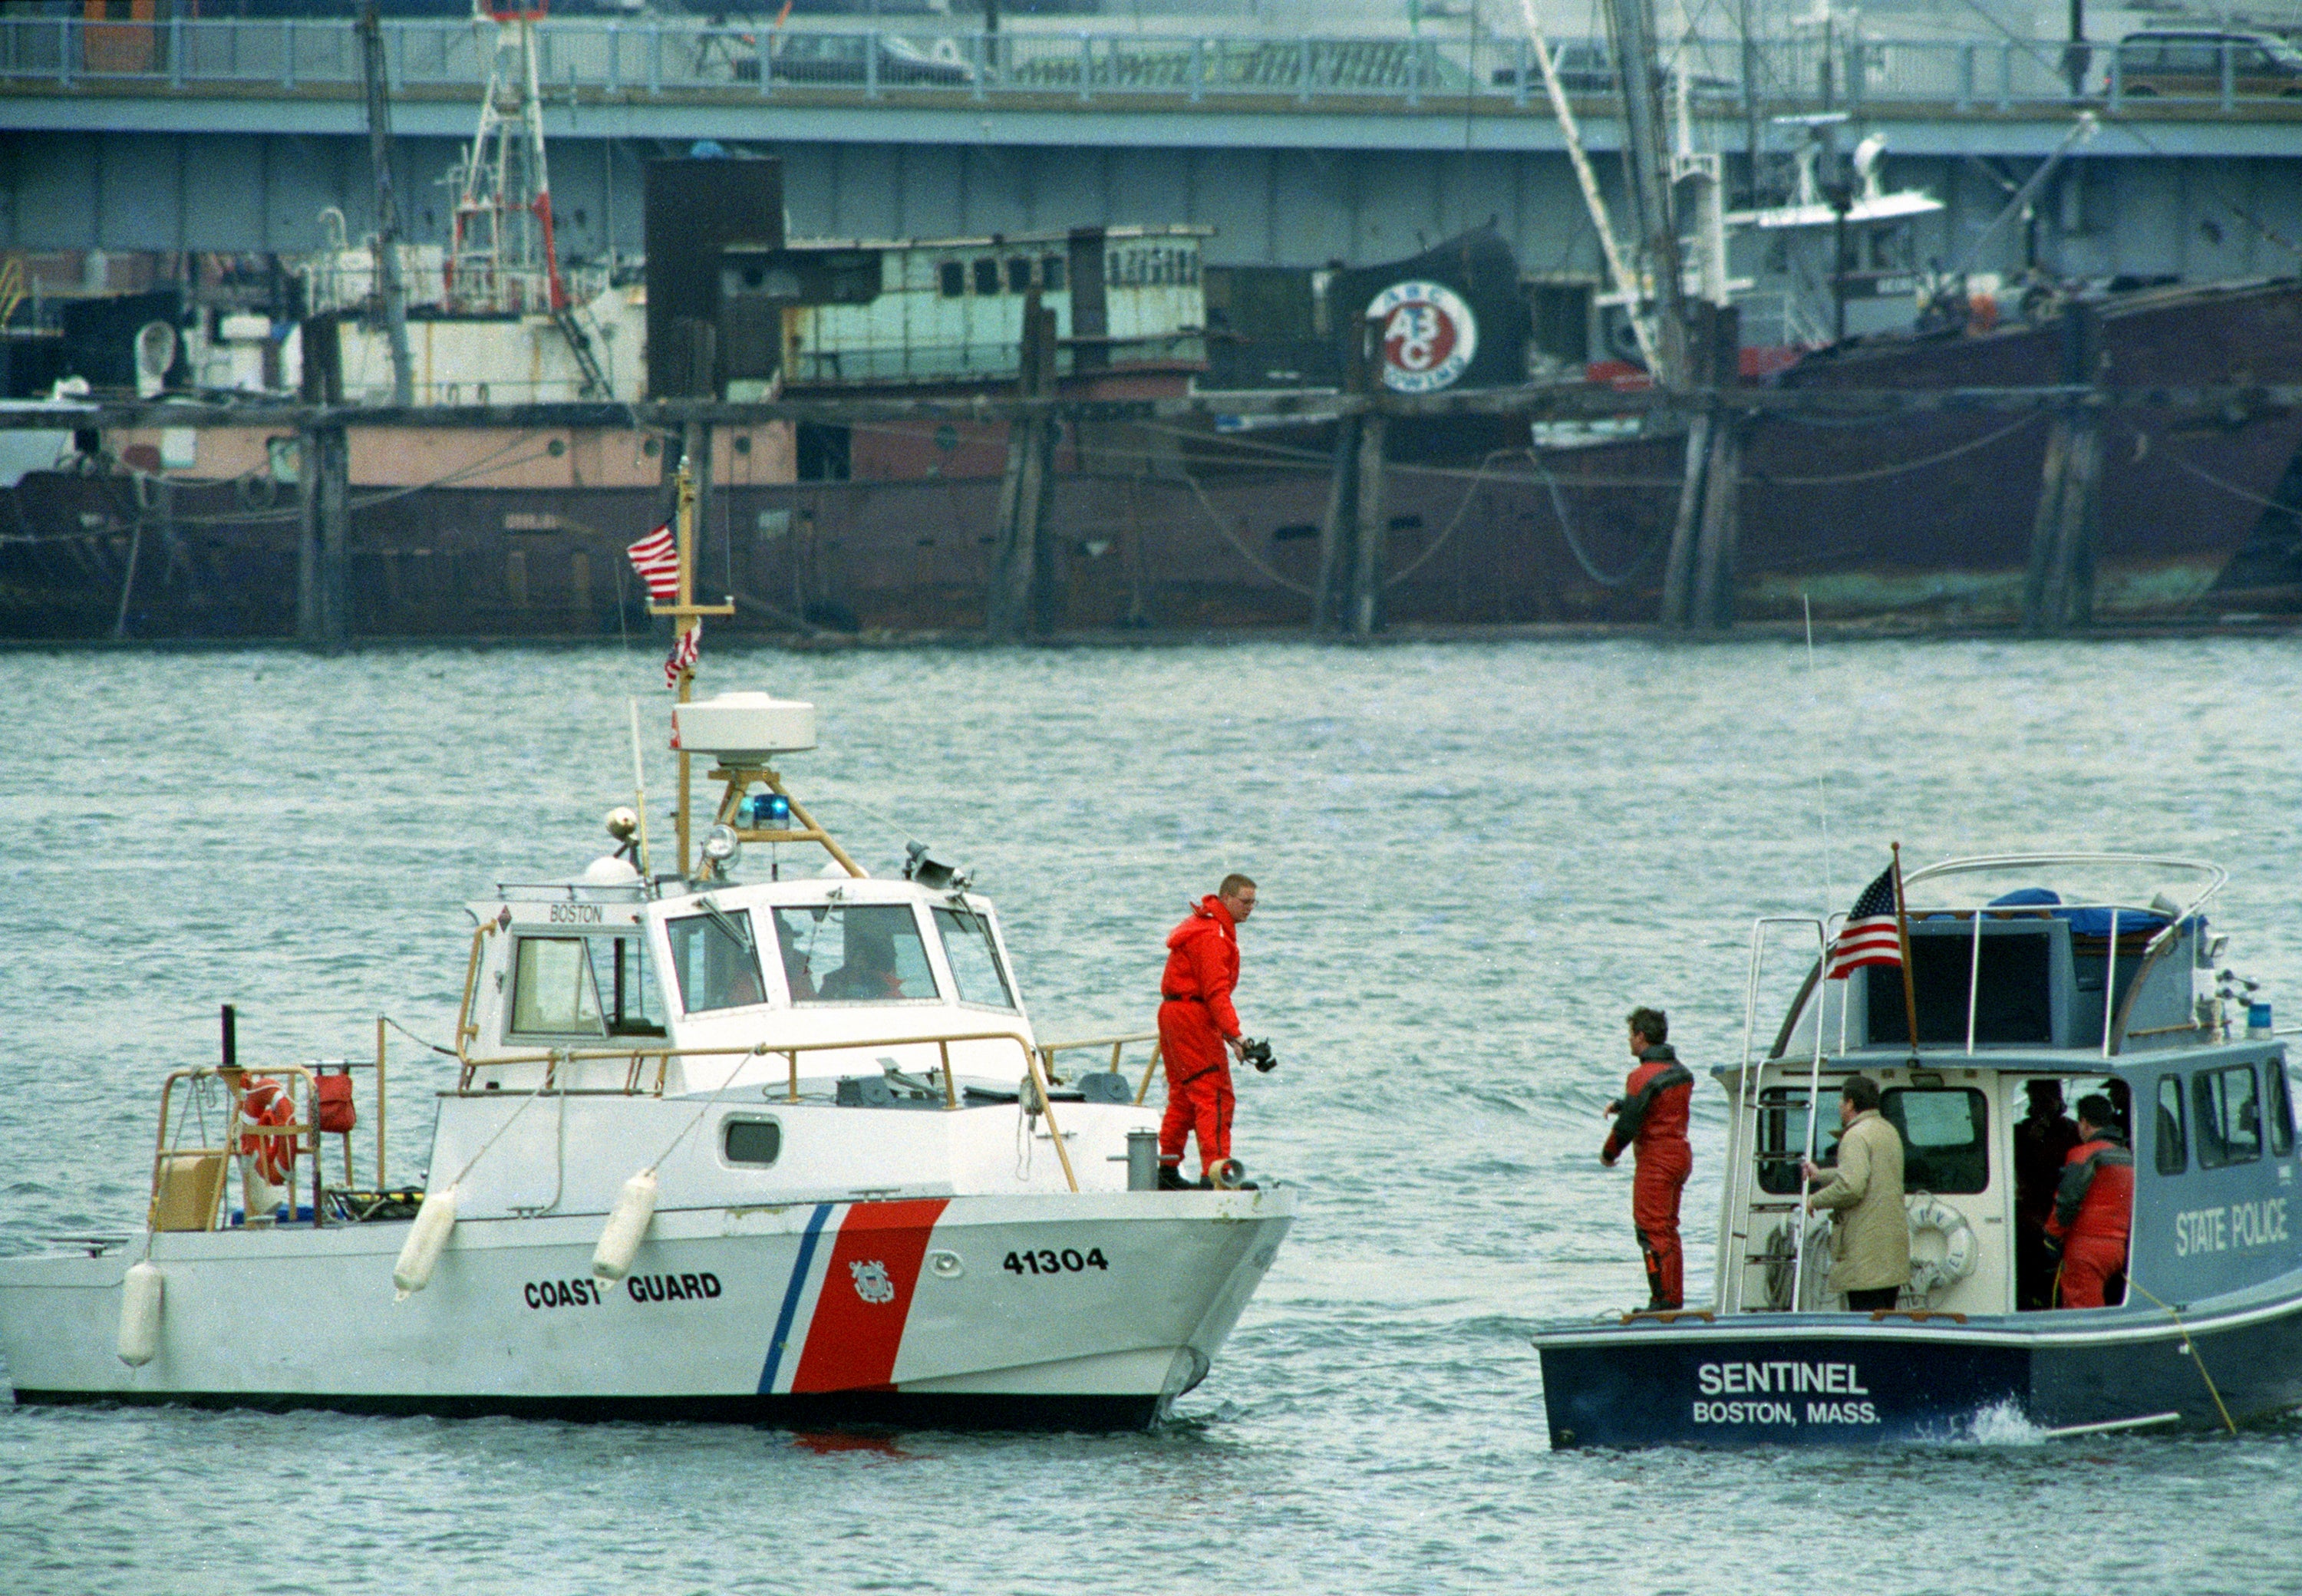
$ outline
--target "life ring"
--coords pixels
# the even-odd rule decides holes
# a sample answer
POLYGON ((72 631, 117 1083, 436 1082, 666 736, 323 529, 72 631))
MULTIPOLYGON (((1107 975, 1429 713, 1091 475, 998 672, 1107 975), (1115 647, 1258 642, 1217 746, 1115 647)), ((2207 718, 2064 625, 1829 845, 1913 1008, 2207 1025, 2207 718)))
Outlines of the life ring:
MULTIPOLYGON (((291 1095, 275 1079, 254 1075, 248 1079, 240 1098, 240 1113, 250 1124, 269 1127, 285 1126, 294 1121, 291 1095)), ((256 1172, 269 1185, 284 1185, 292 1172, 298 1154, 294 1137, 250 1131, 242 1135, 241 1152, 254 1157, 256 1172)))
POLYGON ((1922 1299, 1969 1278, 1977 1265, 1979 1249, 1976 1236, 1966 1217, 1960 1211, 1929 1193, 1920 1192, 1906 1200, 1906 1216, 1911 1241, 1911 1273, 1908 1289, 1922 1299), (1930 1231, 1941 1237, 1942 1251, 1940 1258, 1919 1256, 1919 1238, 1930 1231))

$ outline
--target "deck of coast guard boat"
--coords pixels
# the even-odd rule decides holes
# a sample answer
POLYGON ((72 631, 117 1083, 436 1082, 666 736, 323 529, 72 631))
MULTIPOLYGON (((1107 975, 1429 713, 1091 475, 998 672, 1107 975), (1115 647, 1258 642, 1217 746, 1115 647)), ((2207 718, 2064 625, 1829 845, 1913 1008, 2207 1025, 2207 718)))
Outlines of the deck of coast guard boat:
POLYGON ((2297 1146, 2284 1046, 2272 1036, 2264 1007, 2242 1028, 2205 909, 2225 878, 2216 867, 2180 860, 2077 855, 1957 861, 1908 878, 1908 1002, 1901 967, 1874 966, 1827 980, 1824 958, 1835 923, 1764 920, 1753 930, 1751 1022, 1770 941, 1812 964, 1771 1046, 1713 1072, 1730 1097, 1715 1295, 1709 1306, 1545 1325, 1536 1338, 1554 1446, 1836 1444, 1962 1436, 1994 1413, 2045 1430, 2231 1426, 2302 1405, 2302 1238, 2295 1216, 2297 1146), (2013 1131, 2033 1080, 2107 1096, 2124 1116, 2136 1164, 2125 1300, 2100 1308, 2021 1310, 2013 1131), (1860 1071, 1882 1087, 1882 1113, 1902 1134, 1914 1270, 1895 1309, 1850 1315, 1827 1285, 1827 1221, 1805 1214, 1801 1156, 1821 1154, 1809 1105, 1835 1110, 1839 1081, 1860 1071))
POLYGON ((1147 1037, 1043 1042, 1019 994, 995 909, 958 874, 915 846, 902 878, 873 878, 795 802, 768 760, 815 745, 813 706, 738 693, 675 710, 673 747, 719 760, 718 819, 691 869, 683 809, 676 871, 649 871, 644 800, 609 817, 621 849, 559 882, 508 886, 472 906, 453 1081, 440 1091, 425 1189, 394 1194, 383 1169, 384 1025, 372 1064, 242 1067, 227 1022, 223 1060, 165 1079, 145 1228, 75 1254, 0 1259, 0 1344, 18 1402, 119 1401, 406 1411, 816 1422, 845 1418, 1002 1427, 1143 1425, 1204 1377, 1292 1222, 1289 1189, 1155 1190, 1155 1121, 1123 1048, 1147 1037), (730 871, 746 844, 777 849, 766 881, 739 884, 730 871), (357 1169, 351 1134, 365 1117, 379 1123, 371 1167, 357 1169), (808 850, 807 874, 786 875, 794 844, 808 850))

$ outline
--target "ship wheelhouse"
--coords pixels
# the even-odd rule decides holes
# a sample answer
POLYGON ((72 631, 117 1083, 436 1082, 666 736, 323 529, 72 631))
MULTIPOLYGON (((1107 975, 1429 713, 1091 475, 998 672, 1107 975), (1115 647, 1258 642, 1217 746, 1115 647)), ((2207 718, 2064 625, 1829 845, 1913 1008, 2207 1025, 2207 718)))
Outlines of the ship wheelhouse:
POLYGON ((869 878, 797 880, 644 892, 636 881, 504 887, 499 898, 469 905, 479 926, 473 995, 466 1020, 467 1084, 479 1089, 532 1090, 544 1068, 571 1072, 577 1086, 622 1087, 628 1071, 622 1046, 665 1058, 666 1092, 782 1084, 882 1075, 886 1057, 905 1069, 940 1071, 947 1051, 954 1072, 1003 1081, 1009 1100, 1033 1035, 992 905, 971 893, 869 878))
POLYGON ((2066 856, 1953 861, 1915 873, 1907 881, 1908 968, 1884 963, 1826 976, 1832 922, 1762 920, 1753 931, 1752 1010, 1769 962, 1796 945, 1811 960, 1795 1001, 1764 1054, 1715 1071, 1734 1108, 1718 1248, 1717 1311, 1725 1315, 1841 1307, 1828 1286, 1828 1220, 1804 1213, 1803 1155, 1827 1165, 1840 1082, 1859 1071, 1879 1083, 1883 1113, 1902 1134, 1913 1273, 1895 1313, 1923 1315, 2014 1315, 2053 1292, 2020 1240, 2022 1175, 2016 1146, 2032 1082, 2056 1082, 2066 1103, 2099 1092, 2116 1107, 2137 1162, 2128 1302, 2181 1302, 2261 1283, 2285 1271, 2291 1255, 2295 1134, 2283 1043, 2236 1025, 2204 908, 2225 878, 2218 869, 2185 861, 2066 856))

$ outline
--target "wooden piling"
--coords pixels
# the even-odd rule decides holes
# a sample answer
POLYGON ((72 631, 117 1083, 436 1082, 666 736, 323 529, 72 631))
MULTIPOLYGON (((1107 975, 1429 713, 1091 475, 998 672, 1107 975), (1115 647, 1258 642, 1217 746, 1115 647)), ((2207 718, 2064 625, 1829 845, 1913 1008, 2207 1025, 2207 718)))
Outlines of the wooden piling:
MULTIPOLYGON (((1362 417, 1355 412, 1337 418, 1329 496, 1320 528, 1318 572, 1315 586, 1313 626, 1315 633, 1334 634, 1348 630, 1352 609, 1359 525, 1358 502, 1361 476, 1362 417)), ((1372 368, 1371 332, 1363 325, 1357 341, 1347 346, 1341 387, 1346 395, 1363 398, 1369 391, 1372 368)))
POLYGON ((346 548, 349 514, 349 449, 346 430, 340 424, 306 427, 299 434, 298 471, 300 525, 297 637, 304 645, 328 652, 339 651, 347 641, 346 548))
MULTIPOLYGON (((2081 400, 2067 403, 2054 417, 2046 448, 2023 601, 2023 630, 2029 634, 2048 634, 2092 624, 2099 494, 2103 460, 2099 407, 2081 400)), ((2088 308, 2073 304, 2063 311, 2063 382, 2072 386, 2095 383, 2099 377, 2097 329, 2088 308)))
POLYGON ((1688 424, 1681 490, 1666 559, 1659 620, 1667 627, 1684 629, 1692 624, 1701 513, 1710 453, 1712 418, 1707 408, 1693 415, 1688 424))
MULTIPOLYGON (((1011 419, 1007 457, 998 500, 998 525, 987 608, 987 633, 994 642, 1020 642, 1055 623, 1049 578, 1052 566, 1053 454, 1058 423, 1049 415, 1035 412, 1011 419)), ((1054 312, 1041 305, 1037 289, 1026 294, 1019 388, 1024 398, 1045 398, 1053 393, 1056 356, 1054 312)))
MULTIPOLYGON (((1738 534, 1740 419, 1713 398, 1690 417, 1681 490, 1666 559, 1659 619, 1666 627, 1721 630, 1733 625, 1734 551, 1738 534)), ((1698 304, 1691 348, 1694 382, 1715 394, 1736 386, 1739 366, 1739 319, 1734 308, 1698 304)))
POLYGON ((1371 410, 1361 418, 1357 439, 1355 506, 1355 531, 1349 627, 1354 636, 1369 637, 1382 628, 1385 558, 1388 525, 1383 512, 1383 469, 1387 432, 1386 418, 1379 410, 1371 410))
POLYGON ((1735 623, 1735 565, 1739 530, 1740 427, 1735 416, 1722 412, 1711 419, 1709 462, 1704 474, 1703 501, 1697 538, 1696 564, 1690 623, 1696 629, 1727 631, 1735 623))

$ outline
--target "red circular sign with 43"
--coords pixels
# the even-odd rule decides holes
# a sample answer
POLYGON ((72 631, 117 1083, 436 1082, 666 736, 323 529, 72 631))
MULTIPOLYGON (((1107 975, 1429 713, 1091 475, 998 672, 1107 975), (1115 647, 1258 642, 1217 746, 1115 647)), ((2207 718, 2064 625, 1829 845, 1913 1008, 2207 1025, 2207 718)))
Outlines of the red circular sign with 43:
POLYGON ((1476 319, 1468 306, 1455 291, 1437 283, 1412 280, 1388 287, 1371 302, 1366 316, 1376 323, 1381 353, 1381 378, 1386 387, 1403 393, 1424 393, 1445 388, 1459 379, 1475 354, 1477 340, 1476 319))

